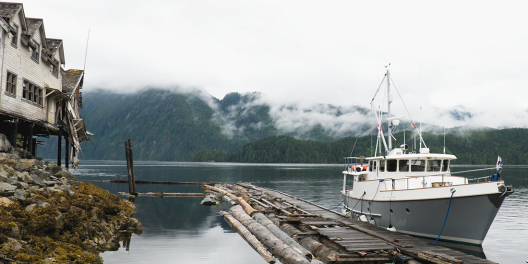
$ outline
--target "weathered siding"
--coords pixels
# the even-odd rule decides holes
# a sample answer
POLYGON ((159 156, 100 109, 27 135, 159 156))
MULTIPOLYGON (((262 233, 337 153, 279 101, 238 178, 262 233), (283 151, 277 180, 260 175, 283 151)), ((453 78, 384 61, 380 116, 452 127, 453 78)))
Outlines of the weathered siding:
MULTIPOLYGON (((46 121, 54 124, 55 108, 56 98, 43 98, 43 105, 41 106, 23 98, 23 84, 24 78, 43 89, 42 97, 46 96, 46 87, 54 88, 62 91, 61 78, 60 73, 57 78, 51 73, 52 68, 50 64, 42 59, 43 52, 42 48, 45 44, 41 38, 40 30, 37 30, 30 38, 41 46, 39 61, 37 62, 31 58, 31 49, 20 41, 23 29, 21 28, 20 17, 16 14, 10 23, 11 25, 15 24, 19 26, 19 30, 18 43, 16 47, 11 44, 13 36, 9 33, 6 34, 4 54, 4 61, 2 75, 2 95, 0 101, 0 109, 7 112, 17 114, 32 120, 46 121), (17 75, 16 97, 14 98, 6 93, 7 83, 7 70, 17 75)), ((60 62, 60 56, 56 55, 60 52, 56 52, 55 56, 60 62)))

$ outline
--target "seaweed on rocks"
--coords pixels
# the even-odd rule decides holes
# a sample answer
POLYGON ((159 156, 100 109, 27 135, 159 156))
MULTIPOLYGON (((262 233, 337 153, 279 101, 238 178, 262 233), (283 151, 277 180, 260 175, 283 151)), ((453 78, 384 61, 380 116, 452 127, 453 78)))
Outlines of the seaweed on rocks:
POLYGON ((119 249, 120 242, 129 239, 132 233, 141 234, 142 224, 132 217, 135 210, 134 204, 90 183, 79 181, 63 167, 57 166, 53 163, 30 157, 25 154, 23 159, 13 148, 0 146, 0 263, 103 263, 100 252, 119 249))

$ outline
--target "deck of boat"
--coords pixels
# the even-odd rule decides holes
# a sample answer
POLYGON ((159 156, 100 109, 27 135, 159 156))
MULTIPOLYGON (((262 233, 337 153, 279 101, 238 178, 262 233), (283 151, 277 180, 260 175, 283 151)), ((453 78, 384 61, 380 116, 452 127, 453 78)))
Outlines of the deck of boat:
POLYGON ((304 212, 304 214, 319 217, 289 217, 284 220, 308 225, 313 230, 309 232, 326 238, 340 246, 339 254, 335 263, 358 263, 370 261, 389 261, 387 254, 380 254, 391 250, 396 251, 420 261, 430 263, 458 263, 473 264, 496 263, 491 261, 438 245, 430 246, 430 241, 395 232, 389 231, 371 224, 344 217, 339 213, 299 198, 274 190, 246 183, 237 183, 237 185, 247 189, 252 199, 258 201, 263 193, 304 212))

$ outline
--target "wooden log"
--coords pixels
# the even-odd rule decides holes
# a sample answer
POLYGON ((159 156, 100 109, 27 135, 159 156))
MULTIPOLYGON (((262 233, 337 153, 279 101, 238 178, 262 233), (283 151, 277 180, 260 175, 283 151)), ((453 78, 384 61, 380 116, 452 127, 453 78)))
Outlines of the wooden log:
POLYGON ((270 220, 263 214, 257 212, 251 217, 259 223, 267 228, 272 233, 285 243, 291 247, 292 247, 304 255, 309 261, 313 258, 311 252, 304 248, 291 237, 283 231, 270 220))
MULTIPOLYGON (((182 182, 162 181, 153 181, 139 180, 135 180, 136 185, 137 184, 157 184, 176 185, 201 185, 214 184, 216 183, 198 182, 182 182)), ((98 182, 102 182, 119 183, 128 183, 128 181, 120 179, 117 179, 113 180, 98 180, 98 182)))
MULTIPOLYGON (((336 261, 338 258, 338 252, 330 248, 311 237, 303 235, 299 237, 298 241, 303 247, 311 251, 314 255, 316 257, 325 263, 336 261)), ((298 234, 304 234, 302 231, 289 224, 282 224, 280 227, 285 233, 295 238, 298 234)))
POLYGON ((244 210, 249 216, 252 216, 259 211, 256 210, 247 203, 243 198, 239 197, 237 197, 237 200, 244 210))
POLYGON ((221 194, 226 196, 232 199, 237 200, 238 197, 229 192, 226 191, 216 187, 208 185, 203 185, 203 186, 206 190, 210 190, 221 194))
POLYGON ((301 254, 286 244, 281 240, 274 235, 265 227, 257 222, 248 215, 241 206, 237 205, 232 207, 230 209, 233 216, 239 221, 269 249, 273 252, 272 253, 280 259, 282 263, 288 264, 309 264, 310 262, 301 254))
POLYGON ((257 238, 248 231, 248 229, 228 213, 224 211, 220 211, 220 213, 233 229, 249 243, 251 247, 255 249, 267 263, 275 263, 276 261, 272 255, 257 238))
POLYGON ((160 197, 202 197, 206 195, 203 193, 174 193, 156 192, 149 192, 145 193, 138 193, 138 196, 160 197))

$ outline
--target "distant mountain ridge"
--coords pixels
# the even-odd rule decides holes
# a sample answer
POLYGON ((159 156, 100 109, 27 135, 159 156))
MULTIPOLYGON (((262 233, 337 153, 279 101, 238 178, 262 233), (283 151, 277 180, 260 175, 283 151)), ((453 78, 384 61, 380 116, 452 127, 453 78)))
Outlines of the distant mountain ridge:
MULTIPOLYGON (((369 109, 355 106, 345 107, 321 104, 309 107, 302 107, 296 104, 280 105, 265 102, 259 93, 229 93, 222 99, 218 99, 200 90, 164 89, 149 88, 139 92, 128 94, 119 94, 104 90, 91 91, 83 93, 83 103, 84 107, 81 111, 89 131, 95 134, 91 141, 83 144, 81 159, 124 160, 124 141, 130 137, 133 143, 134 159, 141 160, 187 161, 191 158, 196 161, 211 160, 226 160, 246 162, 334 162, 347 155, 352 146, 349 137, 366 136, 362 141, 364 151, 369 149, 365 142, 371 142, 372 124, 369 109), (317 151, 317 155, 301 153, 300 151, 317 151), (259 148, 266 153, 258 153, 259 148)), ((57 141, 50 138, 47 147, 38 148, 38 155, 54 159, 57 141)), ((446 131, 461 141, 467 134, 467 128, 459 127, 446 131)), ((470 129, 482 133, 501 133, 500 130, 488 128, 470 129)), ((444 128, 428 126, 439 133, 444 128)), ((401 127, 395 133, 402 133, 401 127)), ((408 141, 411 133, 407 130, 408 141)))

